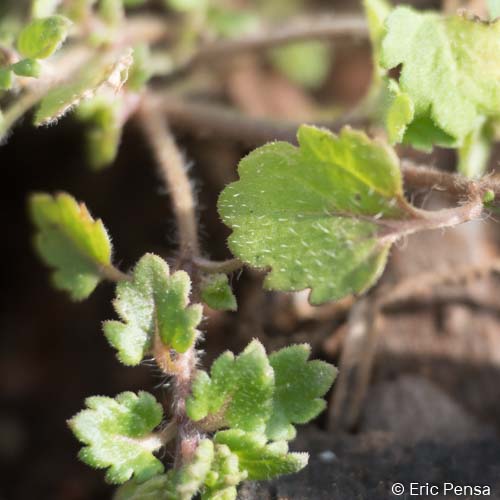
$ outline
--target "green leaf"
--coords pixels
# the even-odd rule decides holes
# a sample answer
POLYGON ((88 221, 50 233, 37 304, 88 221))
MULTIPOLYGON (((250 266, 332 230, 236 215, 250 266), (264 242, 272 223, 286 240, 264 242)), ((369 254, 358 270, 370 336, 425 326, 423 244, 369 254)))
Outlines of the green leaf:
POLYGON ((236 486, 247 478, 247 471, 240 471, 238 456, 232 452, 226 445, 216 445, 214 458, 211 469, 205 479, 204 485, 201 496, 201 500, 235 500, 237 496, 237 491, 236 486))
POLYGON ((500 114, 500 94, 498 90, 498 74, 500 70, 500 22, 486 23, 460 15, 446 17, 433 13, 420 13, 408 7, 397 7, 389 16, 386 22, 387 33, 382 43, 381 63, 387 70, 403 65, 399 82, 402 92, 409 96, 414 106, 415 114, 414 122, 419 122, 416 132, 409 129, 404 140, 419 147, 419 141, 439 143, 435 136, 444 138, 448 146, 462 145, 465 139, 473 130, 479 119, 500 114))
POLYGON ((39 62, 35 59, 24 59, 12 65, 12 69, 16 75, 21 76, 38 78, 40 74, 41 70, 41 66, 39 62))
POLYGON ((151 77, 153 73, 151 67, 151 54, 149 46, 145 44, 134 46, 133 55, 133 64, 130 70, 129 77, 127 83, 127 87, 134 91, 138 91, 142 89, 147 82, 151 77))
POLYGON ((106 474, 106 481, 113 484, 121 484, 134 476, 137 481, 141 482, 163 472, 163 465, 152 453, 162 446, 161 440, 151 432, 160 424, 163 416, 162 407, 150 393, 140 391, 137 395, 131 392, 124 392, 113 398, 98 396, 86 398, 87 408, 76 415, 68 423, 78 440, 87 445, 79 452, 79 458, 88 465, 97 468, 109 468, 106 474))
POLYGON ((12 87, 13 81, 13 73, 11 69, 9 68, 0 68, 0 90, 8 90, 12 87))
POLYGON ((31 10, 33 18, 44 18, 50 16, 54 14, 58 6, 61 2, 61 0, 34 0, 32 3, 32 10, 31 10))
POLYGON ((117 93, 121 88, 128 77, 128 71, 133 61, 131 54, 131 50, 127 50, 115 55, 111 58, 104 56, 97 56, 87 64, 83 70, 76 75, 68 82, 53 89, 43 98, 35 115, 35 125, 39 126, 54 122, 83 101, 94 97, 101 92, 110 91, 117 93))
POLYGON ((305 424, 320 414, 326 407, 326 402, 322 397, 330 388, 336 376, 337 370, 331 365, 320 360, 308 361, 310 353, 310 346, 305 344, 288 347, 272 354, 269 359, 275 375, 275 387, 273 411, 270 419, 267 424, 266 434, 270 440, 289 440, 294 438, 296 434, 293 424, 305 424))
POLYGON ((77 113, 77 117, 87 125, 86 138, 87 143, 86 146, 88 160, 92 168, 96 170, 100 170, 108 166, 114 162, 118 153, 122 135, 122 121, 121 117, 122 109, 122 103, 120 99, 116 98, 112 100, 99 96, 84 102, 78 107, 77 113))
POLYGON ((62 16, 56 15, 50 17, 35 19, 22 30, 18 38, 17 47, 20 54, 26 58, 35 59, 44 59, 50 56, 59 48, 66 38, 71 24, 70 20, 62 16))
POLYGON ((314 89, 319 87, 324 81, 328 75, 331 65, 331 56, 330 47, 319 41, 310 41, 291 44, 272 50, 270 54, 271 60, 275 67, 285 76, 293 82, 308 88, 314 89))
POLYGON ((412 101, 408 95, 400 90, 399 86, 396 81, 389 79, 386 83, 386 91, 385 95, 387 102, 385 112, 385 121, 389 139, 392 144, 402 142, 408 126, 414 120, 414 106, 412 101))
POLYGON ((204 487, 204 483, 214 463, 214 447, 213 442, 209 439, 203 439, 199 443, 191 461, 177 470, 172 469, 166 474, 158 475, 141 484, 134 480, 130 481, 119 488, 114 496, 114 500, 191 500, 204 487))
POLYGON ((46 264, 55 270, 52 277, 56 288, 68 291, 74 300, 81 300, 89 296, 101 280, 102 267, 111 266, 111 255, 112 249, 110 239, 100 219, 96 220, 92 218, 84 204, 78 204, 74 198, 67 194, 61 193, 53 197, 46 194, 35 194, 31 196, 29 201, 31 217, 38 231, 35 237, 35 246, 39 254, 46 264))
POLYGON ((240 469, 248 473, 248 479, 253 480, 267 480, 281 475, 294 473, 299 471, 307 465, 308 459, 308 453, 289 453, 287 443, 282 441, 267 444, 265 436, 257 433, 247 433, 241 430, 235 429, 224 431, 219 431, 214 437, 215 444, 225 444, 232 452, 238 456, 240 469))
POLYGON ((363 292, 375 282, 383 270, 393 238, 393 229, 384 226, 398 220, 406 219, 413 210, 404 199, 397 157, 392 150, 379 141, 372 141, 364 133, 345 128, 338 137, 328 131, 303 125, 298 131, 299 149, 285 142, 275 142, 257 149, 241 161, 239 168, 240 180, 226 187, 219 199, 219 212, 224 222, 234 230, 229 240, 229 247, 235 256, 257 268, 272 268, 265 281, 266 288, 293 291, 312 288, 310 299, 313 305, 336 299, 354 292, 363 292))
POLYGON ((499 17, 500 17, 500 0, 487 0, 487 4, 490 16, 490 19, 495 19, 499 17))
POLYGON ((199 491, 202 487, 205 480, 211 468, 214 457, 214 447, 213 442, 209 439, 203 439, 199 443, 193 458, 191 462, 185 465, 179 470, 170 472, 173 480, 174 486, 171 491, 176 493, 170 498, 177 500, 191 500, 199 491))
POLYGON ((463 145, 458 152, 459 159, 458 166, 458 171, 465 176, 471 178, 479 178, 483 176, 486 171, 491 154, 493 137, 487 122, 483 120, 477 126, 466 138, 463 145))
POLYGON ((218 357, 213 364, 209 375, 203 371, 198 371, 193 383, 191 396, 186 403, 186 410, 189 417, 196 422, 204 419, 205 425, 213 430, 227 426, 250 431, 263 431, 272 409, 272 397, 274 386, 274 375, 263 346, 259 341, 253 340, 240 355, 235 358, 233 354, 228 351, 218 357))
POLYGON ((237 311, 237 304, 236 299, 229 284, 228 276, 225 274, 213 274, 203 277, 201 284, 201 300, 213 309, 218 310, 237 311))
POLYGON ((379 59, 382 40, 385 34, 385 29, 384 24, 387 17, 393 8, 387 0, 363 0, 363 4, 368 23, 370 38, 373 49, 374 73, 376 78, 381 78, 383 71, 379 65, 379 59))
POLYGON ((173 500, 170 491, 169 491, 172 485, 171 477, 167 476, 167 474, 159 474, 144 482, 139 483, 133 479, 127 482, 118 488, 113 496, 113 500, 173 500))
POLYGON ((104 323, 104 332, 110 344, 118 350, 118 359, 126 365, 137 365, 151 348, 156 334, 167 347, 183 353, 193 345, 198 333, 196 328, 201 320, 202 308, 198 304, 189 306, 190 278, 184 271, 178 271, 170 275, 169 267, 160 257, 147 253, 140 260, 134 269, 132 281, 118 282, 114 307, 122 322, 108 321, 104 323))

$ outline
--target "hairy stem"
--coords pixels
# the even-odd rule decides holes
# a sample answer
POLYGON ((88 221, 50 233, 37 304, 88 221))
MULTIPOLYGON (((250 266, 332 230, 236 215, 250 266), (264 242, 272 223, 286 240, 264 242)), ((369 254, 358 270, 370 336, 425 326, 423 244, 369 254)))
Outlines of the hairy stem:
POLYGON ((223 261, 214 261, 200 257, 194 258, 194 264, 202 271, 209 273, 230 273, 238 270, 242 268, 244 264, 241 260, 237 259, 230 259, 223 261))
MULTIPOLYGON (((178 148, 165 119, 160 110, 146 97, 139 113, 140 120, 147 140, 152 148, 158 164, 166 186, 170 193, 179 235, 180 253, 180 263, 190 275, 194 287, 193 294, 196 298, 198 294, 197 286, 198 280, 196 268, 191 263, 199 254, 198 232, 195 209, 195 200, 182 155, 178 148)), ((174 404, 173 409, 173 419, 177 427, 177 435, 176 452, 174 466, 178 468, 190 460, 196 450, 199 439, 199 434, 186 414, 185 403, 191 392, 191 387, 197 360, 196 351, 194 345, 184 353, 174 353, 175 359, 171 360, 170 353, 165 353, 165 347, 162 343, 162 357, 169 362, 164 366, 160 359, 156 361, 166 374, 174 376, 173 391, 174 404), (168 367, 171 363, 175 366, 172 370, 168 367)), ((155 357, 161 354, 156 345, 155 357)))
POLYGON ((179 239, 181 258, 186 259, 191 259, 199 254, 199 246, 195 206, 195 201, 183 157, 176 144, 165 118, 159 109, 145 98, 144 104, 140 110, 140 121, 146 137, 153 151, 165 184, 170 192, 173 210, 176 218, 179 239))
POLYGON ((123 272, 114 266, 112 265, 100 266, 99 271, 102 277, 107 280, 112 282, 129 281, 133 278, 128 274, 123 272))

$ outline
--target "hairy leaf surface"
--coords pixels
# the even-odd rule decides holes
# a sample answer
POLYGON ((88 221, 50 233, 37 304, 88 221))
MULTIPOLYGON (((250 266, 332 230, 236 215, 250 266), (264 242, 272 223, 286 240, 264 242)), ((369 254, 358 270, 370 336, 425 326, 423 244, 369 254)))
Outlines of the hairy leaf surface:
POLYGON ((125 482, 134 475, 137 481, 144 481, 164 471, 163 464, 151 453, 161 448, 161 441, 150 433, 160 423, 163 416, 162 407, 150 393, 140 391, 137 395, 131 392, 124 392, 113 398, 98 396, 87 398, 86 403, 88 409, 83 410, 69 421, 69 425, 78 439, 86 445, 79 453, 79 458, 87 464, 96 468, 109 468, 106 474, 106 480, 111 483, 118 484, 125 482))
POLYGON ((461 145, 482 118, 500 114, 500 95, 498 88, 500 69, 500 22, 485 23, 462 15, 443 16, 436 13, 423 13, 404 6, 394 9, 386 21, 387 33, 382 43, 381 63, 388 70, 402 65, 399 81, 400 88, 413 102, 415 116, 404 137, 405 142, 427 149, 434 144, 453 146, 461 145))
POLYGON ((17 47, 20 54, 26 58, 37 59, 45 59, 54 53, 66 39, 71 22, 63 16, 56 15, 43 18, 35 19, 22 30, 17 41, 17 47))
POLYGON ((74 75, 69 81, 50 90, 42 100, 36 113, 34 122, 36 126, 44 125, 55 121, 80 103, 95 96, 99 93, 105 91, 118 92, 128 77, 128 71, 133 61, 130 49, 113 56, 98 56, 89 62, 81 71, 74 75))
POLYGON ((285 142, 271 143, 257 149, 241 161, 238 169, 240 180, 226 187, 219 199, 219 211, 225 223, 234 229, 228 244, 234 255, 256 268, 271 268, 264 285, 272 289, 294 291, 311 288, 310 302, 317 304, 342 297, 350 293, 364 291, 376 280, 384 268, 391 241, 379 238, 379 229, 385 219, 405 219, 412 210, 404 199, 398 160, 393 151, 380 142, 371 140, 363 133, 344 128, 339 137, 327 131, 309 126, 301 126, 298 133, 299 149, 285 142))
POLYGON ((306 466, 308 462, 308 453, 289 453, 286 441, 279 441, 268 444, 264 435, 257 433, 250 433, 235 429, 225 431, 219 431, 214 438, 215 443, 226 445, 232 452, 238 456, 239 464, 239 468, 248 473, 248 479, 253 480, 267 480, 278 476, 297 472, 306 466))
POLYGON ((198 333, 196 328, 201 320, 202 310, 201 305, 188 305, 191 283, 187 273, 180 271, 170 274, 168 265, 159 257, 151 254, 147 254, 140 259, 134 270, 132 281, 118 282, 114 304, 115 309, 122 321, 108 321, 104 323, 104 332, 111 345, 117 349, 120 361, 127 365, 137 365, 151 348, 156 334, 167 347, 180 353, 184 352, 192 346, 198 333))
POLYGON ((246 479, 248 475, 246 471, 240 472, 238 456, 232 452, 227 446, 218 444, 215 448, 214 460, 210 472, 207 474, 201 496, 201 500, 235 500, 237 496, 237 491, 236 486, 242 481, 246 479))
POLYGON ((274 386, 274 375, 263 346, 259 341, 253 340, 240 355, 236 357, 228 351, 218 357, 211 367, 210 376, 204 371, 199 370, 192 385, 192 395, 187 401, 186 410, 189 417, 196 422, 206 418, 206 426, 215 430, 226 426, 252 431, 263 431, 272 409, 272 397, 274 386))
POLYGON ((306 344, 287 347, 270 355, 269 359, 275 375, 275 389, 273 401, 273 409, 271 417, 267 424, 266 433, 270 440, 289 440, 294 438, 296 434, 293 424, 304 424, 316 417, 326 408, 326 401, 322 398, 331 386, 335 378, 337 370, 331 365, 320 360, 308 361, 310 353, 310 346, 306 344))
POLYGON ((228 277, 226 274, 213 274, 203 278, 201 285, 201 299, 211 308, 217 310, 235 311, 237 308, 237 304, 236 299, 229 284, 228 277))
POLYGON ((112 249, 110 240, 101 220, 94 220, 83 203, 79 205, 74 198, 67 194, 61 193, 53 197, 46 194, 38 194, 32 195, 29 202, 32 219, 39 232, 35 235, 35 245, 38 252, 47 265, 55 269, 52 278, 56 288, 68 291, 74 300, 81 300, 89 296, 101 280, 101 267, 111 265, 111 255, 112 249))

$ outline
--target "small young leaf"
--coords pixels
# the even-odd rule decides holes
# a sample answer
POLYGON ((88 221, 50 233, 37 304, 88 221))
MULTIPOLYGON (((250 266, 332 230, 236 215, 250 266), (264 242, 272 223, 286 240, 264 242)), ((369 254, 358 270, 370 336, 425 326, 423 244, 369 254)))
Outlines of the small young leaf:
POLYGON ((86 145, 88 160, 92 168, 99 171, 113 163, 117 156, 122 135, 122 123, 120 117, 122 105, 120 99, 116 98, 112 100, 108 98, 100 97, 95 98, 84 102, 77 108, 77 117, 87 125, 86 137, 87 145, 86 145))
POLYGON ((88 465, 97 468, 109 468, 106 474, 106 481, 113 484, 122 484, 133 476, 140 483, 164 471, 163 465, 152 453, 162 446, 161 440, 152 434, 152 430, 160 424, 163 416, 162 407, 150 393, 140 391, 138 395, 131 392, 124 392, 113 398, 99 396, 86 398, 87 409, 83 410, 67 422, 77 438, 86 445, 79 453, 79 458, 88 465))
POLYGON ((116 56, 110 61, 108 57, 97 57, 93 60, 78 74, 69 82, 61 85, 50 91, 42 100, 36 113, 34 122, 36 126, 44 125, 55 121, 84 100, 92 98, 101 91, 110 90, 115 93, 119 91, 128 77, 128 71, 133 61, 130 50, 127 50, 116 56))
POLYGON ((201 285, 201 295, 202 301, 208 305, 212 309, 218 310, 237 311, 237 304, 236 299, 229 284, 228 277, 226 274, 213 274, 203 278, 201 285))
POLYGON ((388 252, 393 240, 382 237, 385 220, 404 220, 413 212, 404 198, 398 161, 395 153, 381 142, 370 140, 365 134, 345 128, 338 137, 327 131, 303 125, 298 132, 299 148, 283 142, 272 143, 259 148, 242 160, 239 166, 240 180, 226 187, 219 199, 219 211, 224 222, 234 230, 228 244, 235 256, 255 267, 272 269, 264 284, 271 289, 294 291, 312 287, 310 299, 314 305, 339 298, 354 292, 362 292, 374 283, 384 268, 388 252))
POLYGON ((5 68, 0 68, 0 91, 3 90, 8 90, 12 87, 13 81, 13 73, 11 69, 9 68, 11 67, 7 68, 3 67, 5 68))
POLYGON ((138 91, 142 89, 152 75, 151 66, 151 54, 149 46, 145 44, 134 46, 133 53, 133 64, 130 69, 129 76, 127 83, 127 87, 134 91, 138 91))
POLYGON ((274 478, 280 475, 289 474, 297 472, 304 468, 308 462, 308 453, 289 453, 287 444, 284 440, 272 443, 267 443, 265 436, 257 433, 247 433, 241 430, 235 429, 220 431, 213 437, 216 444, 225 444, 232 452, 238 456, 240 470, 248 472, 248 479, 253 480, 266 480, 274 478))
POLYGON ((205 419, 206 426, 216 429, 228 426, 249 431, 263 431, 272 409, 272 397, 274 386, 274 375, 263 346, 259 341, 253 340, 240 355, 235 358, 233 354, 228 351, 218 357, 211 367, 210 377, 205 371, 198 371, 192 386, 192 396, 187 400, 186 407, 187 415, 196 422, 205 419))
POLYGON ((144 482, 140 483, 133 479, 125 483, 117 489, 113 496, 113 500, 173 500, 171 493, 172 482, 171 478, 166 474, 159 474, 144 482))
POLYGON ((68 291, 74 300, 81 300, 89 296, 101 280, 101 268, 111 265, 111 255, 112 249, 110 240, 101 220, 94 220, 86 209, 85 205, 77 203, 74 198, 62 192, 54 197, 46 194, 33 194, 29 201, 31 217, 38 231, 35 237, 35 245, 38 252, 47 265, 54 268, 53 281, 56 288, 68 291))
POLYGON ((34 20, 22 30, 18 38, 17 47, 20 54, 26 58, 37 59, 45 59, 54 53, 66 39, 71 22, 63 16, 56 15, 48 17, 34 20))
POLYGON ((193 458, 191 462, 185 465, 179 471, 172 471, 167 475, 171 475, 174 487, 170 489, 176 494, 171 499, 182 500, 191 500, 200 490, 211 468, 214 457, 214 447, 213 442, 209 439, 203 439, 199 443, 193 458))
POLYGON ((310 346, 305 344, 288 347, 272 354, 269 359, 275 375, 275 388, 273 410, 271 417, 267 424, 266 434, 270 440, 289 440, 294 438, 296 434, 293 424, 305 424, 321 413, 326 407, 326 402, 321 398, 330 388, 335 378, 337 370, 331 365, 320 360, 308 361, 310 353, 310 346))
POLYGON ((400 90, 399 86, 396 81, 390 79, 387 81, 386 94, 387 101, 385 113, 385 121, 389 139, 392 144, 402 142, 408 126, 414 119, 414 106, 412 101, 408 95, 400 90))
POLYGON ((188 305, 188 298, 190 291, 190 278, 184 271, 178 271, 170 275, 169 266, 159 257, 151 254, 147 254, 140 259, 135 268, 132 281, 123 281, 118 284, 114 304, 115 309, 122 321, 108 321, 104 323, 104 332, 110 344, 118 350, 118 359, 126 365, 137 365, 150 349, 156 333, 164 344, 180 353, 184 352, 192 346, 198 333, 196 328, 201 320, 202 310, 200 305, 188 305))
POLYGON ((214 459, 210 472, 207 474, 201 496, 201 500, 235 500, 237 495, 236 486, 247 478, 248 475, 246 471, 240 471, 238 456, 232 452, 226 445, 216 445, 214 459))
POLYGON ((41 66, 39 62, 35 59, 24 59, 12 65, 12 69, 16 75, 20 76, 31 77, 37 78, 40 74, 41 70, 41 66))
MULTIPOLYGON (((417 139, 423 134, 428 142, 437 134, 448 138, 448 146, 462 145, 465 139, 472 131, 479 118, 500 115, 500 94, 498 90, 498 82, 500 43, 500 21, 486 23, 460 15, 446 17, 433 13, 422 13, 405 6, 395 8, 386 21, 387 33, 382 43, 381 63, 387 70, 403 65, 399 82, 402 91, 409 96, 415 108, 415 121, 422 120, 416 131, 417 139)), ((409 131, 405 136, 405 142, 415 143, 409 131)))

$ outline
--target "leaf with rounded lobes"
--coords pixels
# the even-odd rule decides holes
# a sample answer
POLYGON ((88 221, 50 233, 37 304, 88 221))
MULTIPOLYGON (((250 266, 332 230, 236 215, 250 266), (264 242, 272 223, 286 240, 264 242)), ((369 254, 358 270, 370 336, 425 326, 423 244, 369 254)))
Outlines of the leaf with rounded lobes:
POLYGON ((236 486, 247 478, 248 475, 246 471, 240 471, 238 457, 225 445, 215 445, 215 454, 211 469, 205 479, 204 485, 201 495, 201 500, 235 500, 237 496, 237 491, 236 486))
POLYGON ((235 256, 257 268, 272 268, 265 281, 267 288, 286 291, 295 291, 311 288, 310 300, 314 305, 337 299, 354 292, 362 292, 371 286, 383 271, 392 239, 382 237, 380 229, 385 220, 406 220, 413 211, 404 198, 398 160, 394 152, 381 142, 369 139, 364 133, 344 128, 339 137, 325 130, 303 125, 298 132, 299 149, 285 142, 271 143, 257 149, 240 162, 239 169, 240 180, 226 187, 219 198, 219 212, 224 222, 234 230, 228 244, 235 256))
POLYGON ((162 446, 161 440, 151 432, 159 425, 163 417, 162 407, 150 393, 140 391, 137 395, 131 392, 124 392, 113 398, 98 396, 86 398, 87 409, 83 410, 70 420, 68 424, 79 441, 87 445, 79 452, 79 458, 88 465, 97 468, 109 468, 106 474, 106 481, 113 484, 122 484, 134 475, 136 481, 141 482, 163 472, 164 468, 161 462, 152 454, 162 446))
POLYGON ((320 360, 308 361, 310 353, 310 346, 306 344, 289 346, 272 354, 269 359, 275 375, 275 390, 273 400, 273 410, 270 419, 267 423, 266 434, 270 440, 289 440, 294 438, 296 434, 293 424, 305 424, 320 414, 326 407, 326 402, 322 397, 330 388, 336 376, 337 371, 334 366, 320 360))
POLYGON ((32 219, 38 231, 35 237, 35 246, 39 254, 46 264, 54 269, 52 279, 56 288, 68 291, 74 300, 82 300, 90 295, 102 278, 102 268, 111 265, 111 257, 112 249, 110 239, 100 219, 94 221, 84 204, 78 204, 74 198, 63 192, 53 197, 47 194, 35 194, 30 197, 29 204, 32 219))
POLYGON ((196 375, 192 387, 192 394, 186 403, 186 410, 188 417, 197 422, 204 419, 203 425, 214 430, 228 426, 249 431, 258 431, 263 432, 272 409, 272 398, 274 386, 274 375, 263 346, 258 340, 253 340, 240 355, 236 357, 228 351, 217 358, 211 367, 210 376, 204 371, 199 370, 196 375))
POLYGON ((380 59, 382 66, 389 70, 402 65, 399 86, 413 103, 415 116, 404 136, 404 142, 427 149, 434 143, 454 147, 461 145, 474 128, 480 118, 500 115, 500 94, 498 90, 498 76, 500 69, 500 21, 487 23, 461 15, 443 16, 437 13, 422 13, 404 5, 393 10, 386 22, 387 33, 383 40, 380 59))
POLYGON ((274 478, 281 475, 294 473, 299 471, 307 465, 308 461, 308 453, 289 453, 286 441, 279 441, 268 444, 264 435, 257 433, 251 433, 236 429, 217 432, 214 438, 214 443, 226 445, 232 452, 238 456, 240 470, 247 471, 249 480, 266 480, 274 478))
POLYGON ((22 30, 17 41, 17 47, 19 52, 23 57, 33 59, 45 59, 54 53, 66 39, 71 24, 70 20, 63 16, 57 15, 48 17, 35 19, 22 30))
POLYGON ((237 311, 237 302, 228 281, 228 276, 225 274, 214 274, 206 276, 202 279, 201 288, 201 297, 203 302, 207 304, 211 308, 216 310, 237 311))
POLYGON ((82 102, 106 91, 115 93, 119 92, 128 77, 128 71, 133 61, 131 49, 126 50, 112 55, 97 56, 88 63, 82 70, 72 77, 69 81, 50 90, 41 101, 38 109, 35 114, 34 125, 39 126, 54 122, 82 102))
POLYGON ((122 321, 106 321, 103 326, 105 334, 110 344, 118 350, 117 356, 122 363, 132 366, 140 363, 146 353, 150 350, 156 334, 168 349, 173 349, 179 353, 183 353, 193 345, 198 334, 197 327, 201 320, 202 312, 201 305, 188 305, 191 283, 188 274, 181 270, 171 274, 167 263, 154 254, 146 254, 136 264, 131 281, 121 281, 117 286, 114 307, 122 321))

